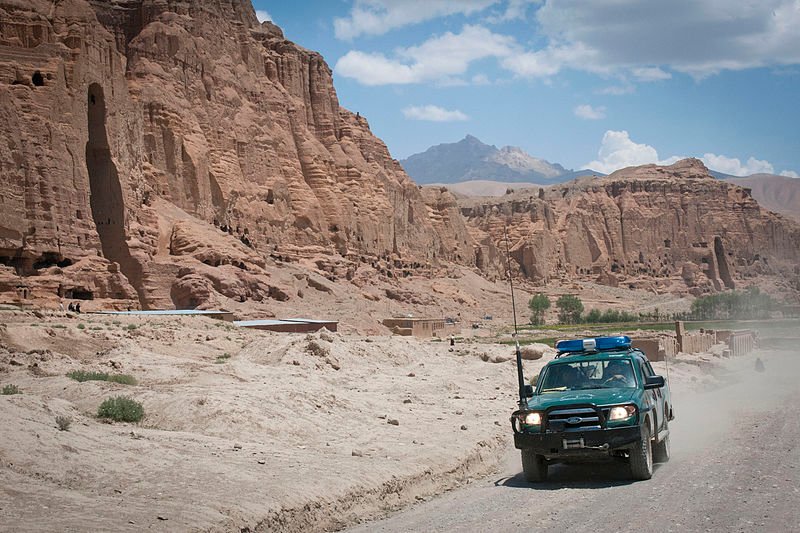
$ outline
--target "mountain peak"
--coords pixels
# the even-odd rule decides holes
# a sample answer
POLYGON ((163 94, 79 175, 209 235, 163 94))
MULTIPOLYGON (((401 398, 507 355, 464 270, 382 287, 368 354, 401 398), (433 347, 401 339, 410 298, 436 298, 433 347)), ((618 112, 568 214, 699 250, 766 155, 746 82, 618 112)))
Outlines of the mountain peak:
POLYGON ((463 181, 482 180, 507 182, 550 183, 565 181, 575 177, 562 166, 532 156, 519 147, 513 146, 505 146, 499 149, 492 145, 487 145, 471 134, 467 134, 462 140, 455 143, 436 145, 423 152, 411 156, 401 162, 406 171, 419 184, 438 183, 455 183, 463 181))

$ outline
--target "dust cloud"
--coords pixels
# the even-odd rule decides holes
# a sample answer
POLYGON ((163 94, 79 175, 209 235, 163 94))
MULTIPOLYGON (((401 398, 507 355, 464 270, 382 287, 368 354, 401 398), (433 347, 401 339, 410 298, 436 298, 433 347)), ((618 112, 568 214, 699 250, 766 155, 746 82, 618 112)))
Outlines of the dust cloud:
POLYGON ((679 384, 672 389, 675 417, 670 426, 672 455, 677 457, 689 454, 699 449, 711 446, 725 446, 726 442, 714 442, 735 424, 748 426, 758 425, 761 414, 781 404, 781 400, 789 395, 798 393, 799 389, 797 380, 800 373, 800 359, 797 353, 786 350, 769 350, 757 348, 751 355, 725 361, 720 367, 709 371, 717 383, 710 382, 704 390, 687 391, 679 384), (764 365, 763 373, 756 370, 756 363, 759 359, 764 365))

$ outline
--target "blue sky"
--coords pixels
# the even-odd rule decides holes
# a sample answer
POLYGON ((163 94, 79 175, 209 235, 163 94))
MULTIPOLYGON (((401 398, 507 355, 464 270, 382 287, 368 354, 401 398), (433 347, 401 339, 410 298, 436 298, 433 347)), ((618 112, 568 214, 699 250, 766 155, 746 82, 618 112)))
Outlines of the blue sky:
POLYGON ((273 20, 291 41, 321 53, 334 71, 334 82, 342 105, 367 117, 374 133, 386 142, 394 157, 401 159, 436 144, 458 141, 469 133, 489 144, 519 146, 531 154, 575 169, 588 167, 605 172, 636 164, 669 163, 686 156, 700 157, 712 169, 736 175, 767 172, 800 178, 800 0, 478 0, 330 0, 285 2, 254 0, 260 18, 273 20))

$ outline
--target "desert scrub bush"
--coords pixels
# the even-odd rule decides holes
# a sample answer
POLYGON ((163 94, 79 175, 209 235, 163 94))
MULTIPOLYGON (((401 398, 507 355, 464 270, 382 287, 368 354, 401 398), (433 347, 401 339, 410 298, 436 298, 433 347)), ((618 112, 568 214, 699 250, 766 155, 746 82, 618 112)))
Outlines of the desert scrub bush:
POLYGON ((70 417, 59 415, 55 419, 57 426, 60 431, 67 431, 71 425, 72 421, 70 417))
POLYGON ((137 381, 132 375, 122 374, 111 375, 105 372, 83 371, 73 371, 68 373, 67 376, 79 382, 94 381, 105 381, 127 385, 136 385, 137 381))
POLYGON ((8 384, 10 385, 5 385, 0 392, 4 395, 9 395, 20 394, 22 393, 21 389, 17 386, 13 384, 8 384))
POLYGON ((137 380, 133 376, 125 374, 117 374, 109 376, 107 381, 120 384, 129 385, 137 385, 137 380))
POLYGON ((78 329, 85 329, 85 324, 81 323, 80 322, 77 326, 78 329))
POLYGON ((126 326, 126 329, 130 331, 137 329, 139 327, 135 324, 130 324, 126 326))
POLYGON ((79 382, 94 381, 108 381, 109 377, 108 373, 101 372, 87 371, 78 370, 67 373, 67 377, 75 380, 79 382))
POLYGON ((222 364, 226 362, 226 361, 232 357, 231 356, 228 352, 218 356, 217 357, 215 361, 215 364, 222 364))
POLYGON ((144 417, 144 409, 142 404, 130 398, 121 396, 105 399, 98 408, 98 418, 110 419, 114 421, 131 422, 138 422, 144 417))

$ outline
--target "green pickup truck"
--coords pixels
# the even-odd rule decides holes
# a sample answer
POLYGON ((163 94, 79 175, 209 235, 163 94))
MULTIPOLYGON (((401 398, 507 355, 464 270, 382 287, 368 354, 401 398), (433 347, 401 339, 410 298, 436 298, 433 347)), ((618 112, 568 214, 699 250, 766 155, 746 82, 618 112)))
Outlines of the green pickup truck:
POLYGON ((511 418, 516 448, 520 449, 525 480, 532 482, 546 481, 549 464, 613 459, 627 462, 633 479, 644 480, 652 478, 654 462, 667 462, 670 453, 668 423, 674 418, 668 385, 662 376, 656 375, 644 353, 632 347, 627 336, 562 341, 557 344, 558 356, 543 368, 534 387, 520 383, 520 409, 514 412, 511 418))

